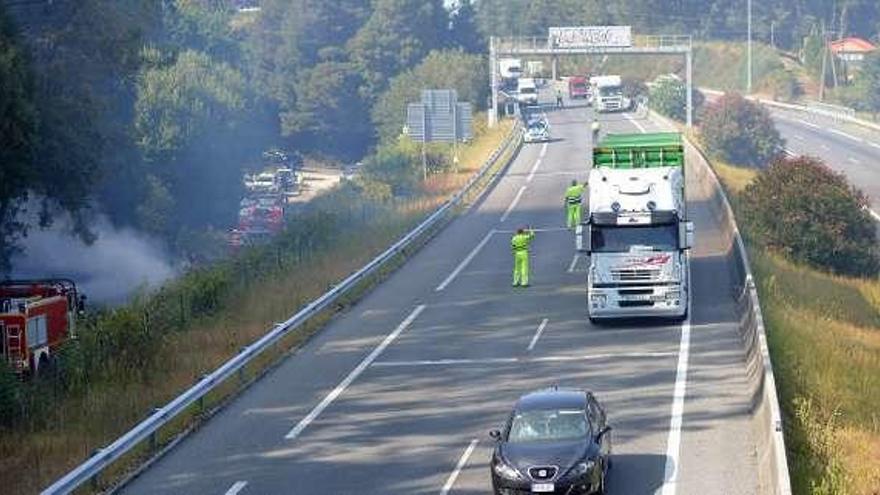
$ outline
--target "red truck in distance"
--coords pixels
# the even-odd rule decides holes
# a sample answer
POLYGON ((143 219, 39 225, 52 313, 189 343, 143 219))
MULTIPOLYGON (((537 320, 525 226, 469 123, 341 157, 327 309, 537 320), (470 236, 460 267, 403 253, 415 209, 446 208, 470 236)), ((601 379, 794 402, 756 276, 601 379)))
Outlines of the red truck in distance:
POLYGON ((586 76, 573 76, 568 79, 569 95, 570 99, 576 99, 580 98, 585 99, 589 99, 589 82, 586 76))

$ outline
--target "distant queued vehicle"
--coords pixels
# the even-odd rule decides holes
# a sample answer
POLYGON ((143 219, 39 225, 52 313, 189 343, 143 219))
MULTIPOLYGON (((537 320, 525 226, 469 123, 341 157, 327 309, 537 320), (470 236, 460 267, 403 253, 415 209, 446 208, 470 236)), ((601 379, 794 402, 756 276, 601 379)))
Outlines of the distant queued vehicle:
POLYGON ((517 99, 520 104, 525 106, 538 104, 538 89, 534 79, 530 78, 522 78, 518 80, 517 99))
POLYGON ((586 99, 589 104, 591 97, 590 85, 587 77, 581 76, 573 76, 568 79, 568 86, 569 98, 574 100, 579 98, 586 99))
POLYGON ((497 495, 516 495, 532 493, 548 493, 577 495, 606 494, 606 478, 611 462, 611 427, 607 424, 605 412, 592 393, 581 390, 554 389, 526 394, 517 401, 503 429, 490 431, 490 436, 497 441, 490 464, 493 493, 497 495))
POLYGON ((542 142, 546 142, 550 140, 550 127, 548 122, 544 119, 536 119, 529 122, 528 123, 524 132, 524 142, 529 143, 542 142))

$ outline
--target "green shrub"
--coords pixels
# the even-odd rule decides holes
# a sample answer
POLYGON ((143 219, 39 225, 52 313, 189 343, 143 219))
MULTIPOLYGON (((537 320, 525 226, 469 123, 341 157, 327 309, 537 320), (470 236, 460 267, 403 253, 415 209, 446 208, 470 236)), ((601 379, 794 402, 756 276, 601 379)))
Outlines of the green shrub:
POLYGON ((700 136, 709 153, 729 163, 762 168, 779 155, 783 148, 784 142, 774 125, 768 112, 760 105, 747 100, 740 95, 728 93, 706 107, 701 117, 701 127, 700 136))
MULTIPOLYGON (((658 112, 666 116, 682 122, 686 121, 687 87, 685 82, 673 77, 662 77, 650 88, 650 96, 649 103, 652 108, 658 112)), ((692 103, 695 110, 701 107, 705 99, 702 93, 694 88, 692 98, 692 103)))
POLYGON ((803 94, 803 90, 800 84, 792 73, 783 69, 778 69, 769 74, 766 79, 762 84, 761 88, 769 92, 775 100, 786 101, 794 101, 803 94))
POLYGON ((749 206, 743 209, 742 217, 751 240, 765 247, 782 253, 796 261, 841 274, 860 276, 875 276, 880 268, 875 227, 867 210, 867 198, 863 193, 849 184, 844 176, 833 171, 818 159, 806 156, 792 159, 779 159, 742 191, 742 201, 749 206))
POLYGON ((0 360, 0 425, 7 426, 14 424, 20 416, 22 412, 22 384, 9 365, 5 360, 0 360))

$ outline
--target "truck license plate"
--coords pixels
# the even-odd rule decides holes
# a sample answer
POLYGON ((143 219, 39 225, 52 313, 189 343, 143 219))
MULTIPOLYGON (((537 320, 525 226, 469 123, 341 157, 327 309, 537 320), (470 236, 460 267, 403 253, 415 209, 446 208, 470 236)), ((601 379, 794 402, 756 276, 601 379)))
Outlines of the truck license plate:
POLYGON ((532 485, 532 493, 551 493, 555 491, 555 485, 552 483, 536 483, 532 485))

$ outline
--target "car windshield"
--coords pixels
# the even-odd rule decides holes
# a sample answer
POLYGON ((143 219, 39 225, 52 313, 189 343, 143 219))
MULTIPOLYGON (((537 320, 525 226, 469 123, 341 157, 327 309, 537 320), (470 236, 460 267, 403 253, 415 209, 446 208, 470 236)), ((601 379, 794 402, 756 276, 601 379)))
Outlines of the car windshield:
POLYGON ((561 440, 570 440, 583 438, 589 435, 589 427, 584 410, 535 410, 533 411, 525 411, 516 413, 512 421, 507 440, 512 443, 533 442, 561 440))
POLYGON ((678 229, 676 224, 665 224, 663 225, 631 226, 593 226, 591 234, 591 244, 593 252, 622 253, 631 252, 633 248, 654 251, 678 251, 678 229))

